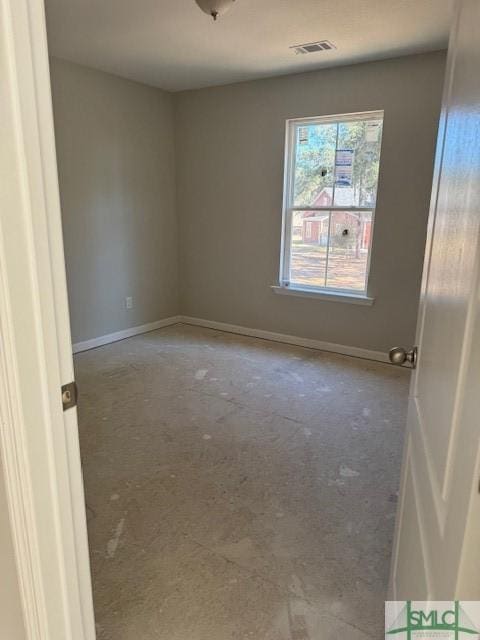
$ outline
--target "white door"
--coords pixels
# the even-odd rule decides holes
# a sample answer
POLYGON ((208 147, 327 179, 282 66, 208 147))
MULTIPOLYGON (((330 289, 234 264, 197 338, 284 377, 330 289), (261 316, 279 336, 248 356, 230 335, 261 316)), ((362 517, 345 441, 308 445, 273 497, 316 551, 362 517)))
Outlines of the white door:
POLYGON ((18 582, 23 608, 26 637, 37 640, 93 640, 95 636, 89 567, 86 524, 75 406, 63 412, 61 386, 73 380, 73 369, 54 140, 44 9, 43 0, 0 0, 0 275, 0 448, 18 576, 18 582))
POLYGON ((478 528, 480 495, 478 459, 480 428, 480 79, 480 0, 458 0, 451 35, 432 196, 417 334, 419 356, 411 387, 397 525, 393 554, 390 598, 397 600, 480 600, 480 567, 478 563, 478 538, 472 546, 470 539, 478 528))

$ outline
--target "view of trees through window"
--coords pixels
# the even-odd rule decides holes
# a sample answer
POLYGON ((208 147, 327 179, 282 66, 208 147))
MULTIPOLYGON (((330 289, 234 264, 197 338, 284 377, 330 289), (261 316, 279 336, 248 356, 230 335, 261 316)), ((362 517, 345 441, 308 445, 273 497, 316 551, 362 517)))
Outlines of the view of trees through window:
POLYGON ((365 292, 378 179, 383 118, 381 114, 366 114, 335 121, 330 118, 290 122, 291 131, 289 155, 290 185, 286 215, 289 243, 285 250, 284 282, 290 286, 335 289, 357 292, 365 292))

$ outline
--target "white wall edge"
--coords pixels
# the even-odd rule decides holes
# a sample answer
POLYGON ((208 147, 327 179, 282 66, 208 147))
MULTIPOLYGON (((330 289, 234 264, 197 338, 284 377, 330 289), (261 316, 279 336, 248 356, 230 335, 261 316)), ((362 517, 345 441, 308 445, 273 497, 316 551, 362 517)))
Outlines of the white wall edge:
POLYGON ((138 335, 176 324, 181 323, 181 316, 172 316, 167 318, 142 325, 122 330, 109 334, 104 335, 91 339, 73 344, 73 352, 74 354, 92 349, 138 335))
POLYGON ((266 330, 256 329, 220 322, 187 316, 180 316, 179 322, 190 325, 198 326, 252 337, 324 351, 376 361, 390 364, 387 353, 351 346, 343 345, 312 339, 272 332, 266 330))

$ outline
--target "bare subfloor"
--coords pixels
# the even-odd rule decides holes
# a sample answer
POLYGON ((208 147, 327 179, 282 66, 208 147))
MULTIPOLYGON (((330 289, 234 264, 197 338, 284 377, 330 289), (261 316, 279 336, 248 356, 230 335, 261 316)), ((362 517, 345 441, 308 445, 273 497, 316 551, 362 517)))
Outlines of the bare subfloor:
POLYGON ((178 325, 76 355, 76 367, 80 390, 80 430, 93 577, 98 640, 376 640, 382 636, 384 601, 393 531, 409 373, 386 365, 203 329, 178 325))

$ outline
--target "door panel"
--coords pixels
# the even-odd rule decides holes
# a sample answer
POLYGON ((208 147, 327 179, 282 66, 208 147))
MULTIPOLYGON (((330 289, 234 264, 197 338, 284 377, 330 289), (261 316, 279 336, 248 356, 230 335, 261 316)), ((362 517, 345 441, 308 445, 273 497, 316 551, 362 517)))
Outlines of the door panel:
MULTIPOLYGON (((480 380, 480 359, 473 358, 472 345, 480 342, 480 326, 475 321, 479 298, 480 266, 480 83, 478 71, 480 64, 480 3, 476 0, 458 0, 450 45, 435 173, 417 336, 419 359, 412 383, 407 423, 407 446, 403 466, 403 479, 392 568, 392 595, 394 599, 449 600, 459 596, 459 574, 469 514, 479 501, 477 458, 479 443, 478 415, 480 411, 480 393, 469 385, 472 376, 480 380)), ((480 580, 475 598, 480 599, 480 580)))
POLYGON ((395 596, 399 599, 416 599, 416 594, 424 594, 429 592, 425 555, 421 541, 420 516, 416 499, 415 483, 412 474, 412 467, 409 463, 405 483, 405 500, 402 506, 405 525, 401 530, 398 543, 399 547, 399 556, 407 560, 396 567, 396 579, 400 585, 415 584, 414 589, 403 592, 399 590, 395 596))
MULTIPOLYGON (((443 485, 446 478, 447 464, 452 437, 451 426, 454 416, 456 394, 455 390, 460 374, 463 347, 467 338, 466 329, 472 289, 476 278, 477 239, 479 231, 480 218, 476 206, 465 206, 465 196, 479 200, 474 186, 479 174, 478 155, 480 140, 479 114, 473 105, 478 104, 479 92, 476 79, 478 72, 474 55, 461 55, 463 44, 459 41, 451 87, 441 181, 439 185, 434 239, 427 285, 423 302, 425 309, 422 358, 418 373, 416 394, 424 417, 437 480, 443 485), (448 359, 445 351, 448 347, 448 359)), ((474 38, 474 22, 468 22, 465 13, 460 26, 461 40, 474 38)))

